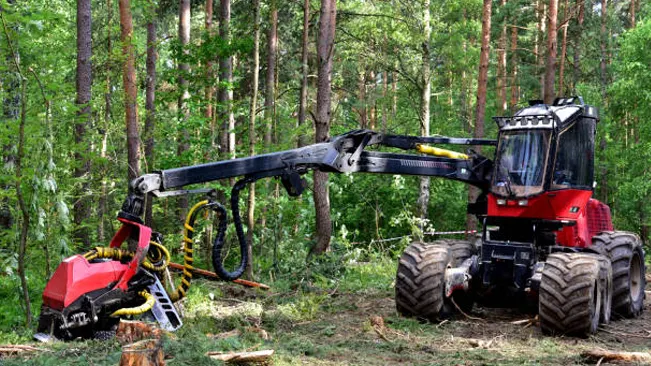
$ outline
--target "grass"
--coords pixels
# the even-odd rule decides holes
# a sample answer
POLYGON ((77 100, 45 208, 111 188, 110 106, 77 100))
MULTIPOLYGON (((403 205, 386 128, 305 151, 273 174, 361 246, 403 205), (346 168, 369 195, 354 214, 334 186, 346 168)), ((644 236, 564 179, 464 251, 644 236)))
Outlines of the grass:
MULTIPOLYGON (((271 283, 272 291, 244 289, 235 285, 198 280, 194 281, 189 297, 182 302, 185 324, 178 332, 166 336, 163 345, 168 365, 220 365, 205 355, 207 351, 275 350, 274 365, 377 365, 398 364, 421 365, 572 365, 581 363, 579 351, 597 346, 617 350, 647 350, 651 345, 651 340, 620 339, 602 332, 589 339, 544 337, 538 328, 510 324, 514 320, 524 319, 525 315, 509 311, 478 309, 473 315, 483 320, 461 318, 438 324, 423 323, 399 316, 394 309, 392 290, 395 271, 395 261, 386 259, 368 263, 348 263, 336 270, 332 262, 316 264, 311 270, 295 274, 295 281, 282 280, 271 283), (385 321, 380 336, 369 320, 371 316, 379 316, 385 321), (480 339, 485 346, 474 346, 469 339, 480 339)), ((22 365, 28 363, 42 365, 116 365, 120 357, 120 346, 115 341, 103 342, 87 341, 47 345, 47 351, 36 355, 1 359, 0 365, 22 365)), ((650 317, 648 304, 645 316, 621 326, 646 328, 650 317)), ((9 331, 3 333, 3 343, 25 342, 29 333, 19 333, 12 339, 9 331)))

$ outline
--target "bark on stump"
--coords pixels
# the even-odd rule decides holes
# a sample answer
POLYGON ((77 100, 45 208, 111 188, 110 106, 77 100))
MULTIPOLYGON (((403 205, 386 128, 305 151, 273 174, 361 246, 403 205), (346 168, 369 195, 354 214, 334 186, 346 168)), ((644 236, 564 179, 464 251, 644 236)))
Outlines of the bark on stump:
POLYGON ((123 346, 120 366, 161 366, 165 365, 161 339, 162 335, 162 330, 145 323, 136 321, 126 321, 122 320, 119 325, 116 336, 118 340, 123 346))

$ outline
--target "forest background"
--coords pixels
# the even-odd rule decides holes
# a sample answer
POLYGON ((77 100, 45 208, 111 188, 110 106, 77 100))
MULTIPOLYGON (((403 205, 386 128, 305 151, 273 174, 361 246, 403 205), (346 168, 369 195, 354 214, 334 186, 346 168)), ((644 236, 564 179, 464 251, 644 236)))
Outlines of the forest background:
MULTIPOLYGON (((489 116, 511 114, 532 99, 552 100, 555 95, 579 95, 600 109, 601 119, 598 129, 595 197, 610 205, 616 228, 638 233, 649 247, 651 175, 648 162, 651 156, 651 78, 651 4, 638 0, 438 0, 302 0, 176 0, 56 0, 38 1, 0 0, 0 116, 2 165, 0 175, 0 333, 30 332, 45 283, 62 258, 95 246, 105 246, 119 225, 115 219, 131 178, 152 171, 294 148, 362 127, 395 134, 495 137, 496 129, 489 116)), ((438 238, 432 233, 476 228, 465 212, 469 193, 466 185, 448 180, 398 176, 308 174, 309 188, 301 199, 290 199, 275 180, 260 181, 241 203, 247 219, 254 257, 248 277, 269 282, 311 269, 310 277, 332 282, 345 273, 347 264, 373 261, 394 262, 411 238, 438 238)), ((148 207, 147 222, 165 235, 165 244, 179 254, 181 224, 192 197, 159 199, 148 207)), ((199 267, 210 269, 208 252, 213 231, 210 217, 200 231, 199 267)), ((229 181, 209 184, 229 196, 229 181)), ((237 258, 234 239, 227 260, 232 264, 237 258)))

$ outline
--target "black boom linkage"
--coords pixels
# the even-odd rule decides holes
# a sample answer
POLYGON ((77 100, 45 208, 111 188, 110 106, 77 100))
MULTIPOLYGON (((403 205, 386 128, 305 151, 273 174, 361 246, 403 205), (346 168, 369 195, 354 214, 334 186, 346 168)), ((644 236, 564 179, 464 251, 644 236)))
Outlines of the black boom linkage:
MULTIPOLYGON (((371 146, 381 146, 406 150, 415 150, 422 144, 448 144, 473 146, 482 145, 496 145, 496 140, 485 139, 386 135, 368 130, 356 130, 333 138, 329 142, 319 143, 295 149, 261 155, 164 170, 136 178, 130 183, 129 192, 119 216, 140 222, 145 195, 152 194, 159 197, 189 193, 206 192, 210 190, 173 190, 189 185, 242 176, 232 189, 231 200, 231 209, 241 251, 240 266, 233 272, 226 271, 221 262, 221 250, 226 224, 221 224, 213 250, 213 264, 218 275, 224 280, 234 280, 243 273, 247 260, 246 242, 239 212, 239 192, 249 183, 268 177, 279 177, 290 196, 299 196, 307 185, 301 175, 313 170, 336 173, 350 173, 354 172, 441 177, 460 181, 476 186, 484 191, 488 189, 493 161, 472 151, 464 158, 371 151, 366 150, 371 146)), ((223 214, 219 219, 225 222, 226 218, 223 214)))

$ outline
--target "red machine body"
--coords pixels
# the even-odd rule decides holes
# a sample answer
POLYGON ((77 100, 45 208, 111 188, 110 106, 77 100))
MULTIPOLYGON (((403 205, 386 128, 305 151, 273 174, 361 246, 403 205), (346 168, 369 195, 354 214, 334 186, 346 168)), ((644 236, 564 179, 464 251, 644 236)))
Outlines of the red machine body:
POLYGON ((43 293, 43 304, 55 310, 62 310, 67 307, 81 296, 90 292, 105 288, 112 283, 116 283, 124 274, 129 266, 116 261, 112 261, 96 263, 90 263, 81 255, 75 255, 64 260, 56 270, 47 285, 43 293))
POLYGON ((492 194, 488 194, 488 217, 528 218, 535 219, 567 221, 567 225, 557 232, 557 243, 563 246, 584 248, 591 245, 592 237, 599 232, 613 230, 610 208, 605 204, 591 197, 593 192, 584 190, 566 189, 567 190, 549 191, 526 198, 506 199, 498 197, 492 194))
POLYGON ((119 261, 111 261, 90 263, 81 255, 75 255, 63 260, 46 286, 42 296, 44 306, 56 311, 63 311, 83 295, 102 289, 119 289, 125 292, 128 291, 128 282, 135 274, 140 263, 146 254, 151 236, 151 229, 144 225, 121 218, 118 218, 123 224, 111 240, 110 247, 120 247, 127 238, 137 236, 138 244, 135 257, 126 264, 119 261))

